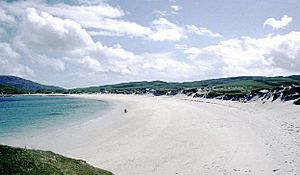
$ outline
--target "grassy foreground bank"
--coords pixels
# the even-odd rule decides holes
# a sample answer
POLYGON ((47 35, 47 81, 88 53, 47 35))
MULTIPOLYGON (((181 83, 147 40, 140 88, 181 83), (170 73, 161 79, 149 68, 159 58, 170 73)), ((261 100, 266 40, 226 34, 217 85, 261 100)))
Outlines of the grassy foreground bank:
POLYGON ((85 161, 68 158, 54 153, 50 151, 35 150, 19 148, 16 148, 4 145, 0 145, 0 174, 8 174, 31 175, 42 175, 40 174, 47 175, 80 175, 82 174, 87 175, 112 175, 112 173, 92 166, 86 163, 85 161))

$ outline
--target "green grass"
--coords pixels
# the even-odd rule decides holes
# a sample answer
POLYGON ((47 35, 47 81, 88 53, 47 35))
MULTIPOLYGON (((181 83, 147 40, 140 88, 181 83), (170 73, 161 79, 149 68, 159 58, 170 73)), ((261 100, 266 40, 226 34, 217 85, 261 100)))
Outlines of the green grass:
POLYGON ((80 174, 89 175, 112 175, 112 173, 92 166, 81 160, 77 160, 65 157, 54 153, 50 151, 34 150, 18 148, 10 147, 11 146, 0 145, 0 174, 8 174, 31 175, 82 175, 80 174))
POLYGON ((0 96, 3 92, 3 94, 19 94, 26 93, 26 91, 21 89, 20 89, 10 86, 2 84, 0 84, 0 96))
POLYGON ((300 85, 300 80, 293 79, 289 77, 265 77, 256 81, 262 82, 268 85, 273 86, 289 85, 293 84, 300 85))
POLYGON ((295 75, 296 76, 284 77, 270 77, 248 76, 234 77, 215 79, 199 81, 178 83, 179 82, 172 82, 154 81, 150 82, 146 81, 139 82, 119 83, 121 84, 108 85, 93 87, 72 89, 70 90, 72 93, 93 92, 97 92, 106 91, 113 92, 117 90, 120 91, 130 91, 146 89, 159 90, 172 90, 184 89, 203 88, 226 89, 234 89, 234 88, 242 90, 272 89, 281 86, 292 85, 290 84, 300 85, 299 77, 295 75))
POLYGON ((273 86, 270 85, 263 82, 261 82, 253 80, 243 80, 241 81, 236 82, 221 84, 223 85, 217 85, 216 88, 234 88, 251 89, 255 89, 259 88, 264 89, 262 88, 269 89, 273 87, 273 86))
POLYGON ((210 92, 212 95, 245 95, 249 93, 251 91, 243 90, 214 90, 210 92))

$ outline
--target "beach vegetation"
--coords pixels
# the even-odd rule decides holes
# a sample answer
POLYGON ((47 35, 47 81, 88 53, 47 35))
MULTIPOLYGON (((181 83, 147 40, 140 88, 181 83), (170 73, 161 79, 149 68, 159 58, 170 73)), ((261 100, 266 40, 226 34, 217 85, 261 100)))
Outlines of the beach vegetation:
POLYGON ((16 148, 9 146, 4 145, 0 145, 0 174, 6 174, 35 175, 77 175, 81 174, 88 175, 112 175, 112 173, 92 166, 82 160, 78 160, 69 158, 49 151, 36 150, 20 148, 16 148))

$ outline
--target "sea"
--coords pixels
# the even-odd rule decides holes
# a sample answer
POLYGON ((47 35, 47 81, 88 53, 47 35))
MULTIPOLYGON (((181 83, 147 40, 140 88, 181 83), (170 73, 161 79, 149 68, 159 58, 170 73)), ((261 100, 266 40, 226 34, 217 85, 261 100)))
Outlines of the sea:
POLYGON ((90 120, 94 118, 99 117, 112 106, 109 102, 99 100, 78 98, 74 98, 67 96, 12 96, 10 97, 0 97, 0 137, 4 138, 7 137, 12 137, 24 135, 28 133, 32 134, 45 132, 52 128, 62 127, 61 126, 65 127, 84 122, 90 120))

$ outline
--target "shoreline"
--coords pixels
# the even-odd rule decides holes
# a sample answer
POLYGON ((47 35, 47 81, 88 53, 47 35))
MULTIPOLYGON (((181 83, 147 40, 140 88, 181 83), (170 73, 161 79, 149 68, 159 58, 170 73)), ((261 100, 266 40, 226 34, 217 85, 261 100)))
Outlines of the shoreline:
MULTIPOLYGON (((87 116, 73 114, 72 118, 65 118, 65 115, 63 118, 57 119, 55 120, 57 121, 50 121, 49 126, 41 128, 37 128, 31 129, 31 127, 30 126, 18 129, 18 132, 12 135, 4 135, 4 136, 0 138, 0 144, 4 141, 18 140, 22 140, 22 138, 27 138, 38 137, 46 133, 48 133, 57 130, 62 130, 66 128, 70 128, 75 127, 82 124, 82 123, 86 123, 92 120, 99 118, 105 117, 105 116, 116 108, 117 108, 119 104, 111 102, 111 103, 106 101, 95 99, 84 98, 79 96, 62 95, 52 94, 51 95, 45 94, 36 94, 32 95, 19 95, 22 96, 41 96, 58 97, 56 96, 67 98, 73 98, 91 100, 97 101, 101 101, 104 103, 106 103, 104 109, 100 109, 96 110, 87 116), (84 117, 86 118, 81 118, 84 117)), ((23 145, 25 146, 20 146, 23 147, 30 147, 30 145, 23 145)))
POLYGON ((164 96, 160 97, 133 95, 120 95, 87 94, 83 95, 70 95, 76 97, 111 101, 118 105, 104 116, 69 128, 65 128, 32 138, 26 138, 9 142, 14 146, 21 146, 26 143, 31 143, 30 148, 37 148, 53 151, 69 157, 83 159, 92 165, 106 169, 116 174, 227 174, 271 174, 275 172, 282 174, 296 174, 300 172, 300 142, 300 130, 299 107, 288 103, 268 103, 264 104, 231 102, 221 100, 205 102, 195 101, 191 98, 183 97, 170 97, 164 96), (123 108, 128 108, 128 113, 124 114, 123 108))

